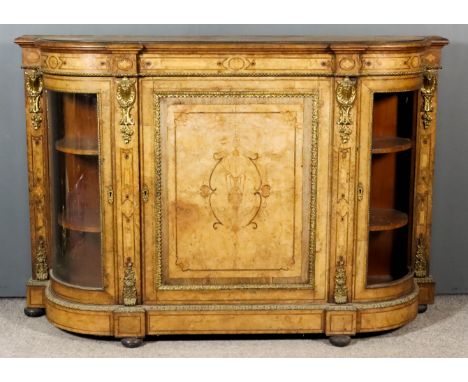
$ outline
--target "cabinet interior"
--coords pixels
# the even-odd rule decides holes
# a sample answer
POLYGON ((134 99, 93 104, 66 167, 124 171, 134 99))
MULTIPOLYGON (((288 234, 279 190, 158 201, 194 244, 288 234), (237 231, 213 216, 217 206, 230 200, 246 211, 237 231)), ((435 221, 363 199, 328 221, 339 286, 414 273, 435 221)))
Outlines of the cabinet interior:
POLYGON ((375 93, 373 103, 372 145, 370 192, 369 230, 367 284, 373 285, 395 281, 407 275, 410 270, 412 222, 413 177, 417 92, 408 92, 375 93))

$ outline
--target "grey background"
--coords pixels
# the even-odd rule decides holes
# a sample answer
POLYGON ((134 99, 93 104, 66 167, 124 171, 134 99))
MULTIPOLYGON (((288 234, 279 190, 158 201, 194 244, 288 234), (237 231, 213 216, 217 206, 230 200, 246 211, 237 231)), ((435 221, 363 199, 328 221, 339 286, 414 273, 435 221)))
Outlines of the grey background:
POLYGON ((244 35, 304 34, 337 35, 438 35, 448 38, 451 44, 443 50, 443 70, 440 75, 438 124, 433 209, 432 273, 437 282, 437 293, 468 293, 468 204, 467 200, 468 182, 468 26, 450 25, 207 25, 0 25, 0 32, 0 296, 25 296, 25 282, 30 276, 30 255, 27 172, 23 83, 20 56, 20 48, 13 44, 14 38, 24 34, 76 34, 193 35, 225 34, 244 35))

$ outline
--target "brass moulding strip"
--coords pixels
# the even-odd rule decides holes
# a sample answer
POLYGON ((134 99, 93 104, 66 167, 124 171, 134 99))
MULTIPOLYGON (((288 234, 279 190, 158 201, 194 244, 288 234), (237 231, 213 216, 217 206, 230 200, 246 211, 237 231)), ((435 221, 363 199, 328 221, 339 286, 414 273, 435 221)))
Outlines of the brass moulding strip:
POLYGON ((153 92, 155 137, 155 182, 154 186, 155 192, 155 199, 153 215, 155 219, 155 228, 154 232, 155 252, 153 259, 155 273, 154 277, 156 290, 226 290, 249 289, 314 289, 316 237, 316 204, 318 157, 318 124, 319 120, 318 109, 319 94, 317 90, 305 93, 278 93, 233 91, 229 92, 218 91, 208 92, 153 92), (188 99, 195 98, 210 99, 214 98, 265 99, 296 98, 312 100, 311 123, 311 156, 310 173, 311 195, 309 203, 309 250, 308 282, 303 284, 250 284, 224 285, 220 284, 204 285, 166 285, 162 283, 162 187, 162 158, 161 135, 161 102, 162 98, 188 99))
POLYGON ((76 71, 78 72, 72 72, 60 71, 45 69, 41 69, 41 73, 45 74, 57 76, 72 77, 109 77, 120 78, 127 77, 131 78, 135 77, 139 77, 141 75, 126 73, 127 74, 118 73, 104 72, 100 73, 82 72, 76 71))
MULTIPOLYGON (((190 72, 182 72, 162 73, 154 72, 150 73, 124 74, 106 72, 100 73, 55 71, 46 69, 40 69, 43 74, 72 77, 141 77, 152 77, 156 78, 165 77, 244 77, 325 77, 342 77, 347 75, 339 75, 336 73, 330 73, 298 72, 275 72, 271 73, 267 72, 245 73, 220 73, 214 72, 210 73, 190 72)), ((396 71, 368 73, 358 73, 351 75, 354 77, 385 76, 397 76, 416 75, 423 74, 425 70, 418 70, 416 71, 396 71)), ((24 67, 26 70, 28 67, 24 67)))
POLYGON ((424 278, 415 277, 414 279, 418 284, 433 283, 434 281, 432 277, 422 277, 424 278))
POLYGON ((27 282, 26 285, 29 286, 40 286, 45 287, 48 285, 49 281, 50 280, 38 280, 30 278, 27 282))
POLYGON ((194 305, 138 305, 133 307, 120 305, 103 305, 75 303, 62 299, 55 295, 50 286, 50 282, 46 282, 45 294, 46 300, 65 308, 85 311, 126 312, 130 313, 158 311, 251 311, 308 310, 341 311, 359 311, 375 309, 381 309, 393 307, 406 304, 417 300, 419 292, 419 287, 415 284, 414 290, 408 295, 392 300, 379 302, 339 304, 325 303, 293 305, 295 304, 240 304, 194 305))
POLYGON ((124 306, 121 305, 107 305, 87 304, 77 303, 68 301, 61 298, 56 295, 53 291, 49 282, 45 290, 45 296, 47 300, 57 305, 65 308, 72 309, 87 311, 105 311, 103 312, 114 311, 124 306))
MULTIPOLYGON (((267 72, 247 73, 217 73, 181 72, 174 72, 172 73, 139 73, 138 77, 214 77, 344 77, 349 76, 348 74, 326 73, 318 72, 320 73, 308 72, 275 72, 271 73, 267 72)), ((416 75, 423 74, 425 70, 418 70, 416 71, 399 71, 368 73, 360 73, 352 74, 352 77, 385 76, 395 76, 416 75)))

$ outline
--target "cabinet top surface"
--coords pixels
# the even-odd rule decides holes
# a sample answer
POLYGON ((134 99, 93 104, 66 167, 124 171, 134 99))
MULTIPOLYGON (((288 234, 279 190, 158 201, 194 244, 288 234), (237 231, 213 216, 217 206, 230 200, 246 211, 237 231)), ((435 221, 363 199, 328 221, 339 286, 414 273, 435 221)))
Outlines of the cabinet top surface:
POLYGON ((381 45, 385 46, 392 45, 418 45, 433 44, 437 43, 445 45, 448 41, 444 38, 436 36, 325 36, 303 35, 278 36, 274 35, 256 36, 219 36, 215 35, 195 36, 134 36, 112 35, 32 35, 18 37, 15 42, 19 44, 57 44, 90 45, 94 46, 99 45, 130 44, 140 44, 146 47, 156 44, 237 44, 295 44, 318 45, 344 44, 351 45, 365 45, 375 46, 381 45))

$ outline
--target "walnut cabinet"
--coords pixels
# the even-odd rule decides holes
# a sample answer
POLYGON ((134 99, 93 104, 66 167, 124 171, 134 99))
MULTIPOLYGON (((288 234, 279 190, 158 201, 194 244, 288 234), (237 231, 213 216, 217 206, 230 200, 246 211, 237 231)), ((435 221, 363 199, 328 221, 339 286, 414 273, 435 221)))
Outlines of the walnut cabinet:
POLYGON ((122 338, 125 346, 137 346, 145 335, 233 333, 325 333, 337 345, 345 345, 355 333, 389 330, 406 324, 434 300, 434 282, 430 275, 431 206, 437 99, 437 83, 441 49, 448 41, 440 37, 188 37, 22 36, 15 41, 21 48, 25 82, 32 260, 32 277, 27 284, 27 315, 44 314, 54 326, 73 332, 122 338))

